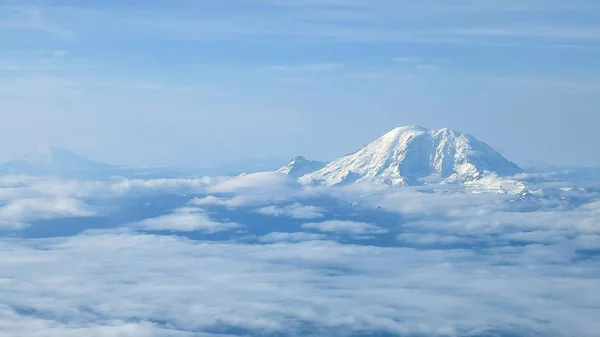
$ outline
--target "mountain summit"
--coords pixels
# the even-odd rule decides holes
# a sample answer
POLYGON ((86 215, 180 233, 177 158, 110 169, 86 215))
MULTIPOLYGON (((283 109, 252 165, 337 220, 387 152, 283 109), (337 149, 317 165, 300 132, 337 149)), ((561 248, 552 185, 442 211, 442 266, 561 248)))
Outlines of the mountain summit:
POLYGON ((323 168, 299 178, 299 182, 308 185, 336 185, 362 181, 368 181, 393 185, 419 185, 432 181, 468 183, 492 175, 504 177, 523 172, 517 165, 509 161, 489 146, 468 134, 447 129, 433 130, 417 126, 397 127, 356 152, 333 161, 323 168))

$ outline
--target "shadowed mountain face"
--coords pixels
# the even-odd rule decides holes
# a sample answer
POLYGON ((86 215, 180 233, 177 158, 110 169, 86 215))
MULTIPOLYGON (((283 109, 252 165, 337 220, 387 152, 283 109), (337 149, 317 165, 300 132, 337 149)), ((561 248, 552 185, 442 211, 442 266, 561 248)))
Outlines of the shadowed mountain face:
POLYGON ((507 177, 523 172, 517 165, 509 161, 489 146, 468 134, 446 129, 432 130, 416 126, 407 126, 394 129, 355 153, 337 159, 323 168, 300 177, 299 181, 306 185, 336 185, 361 181, 365 181, 395 185, 418 185, 432 179, 439 181, 465 183, 477 181, 487 176, 507 177))

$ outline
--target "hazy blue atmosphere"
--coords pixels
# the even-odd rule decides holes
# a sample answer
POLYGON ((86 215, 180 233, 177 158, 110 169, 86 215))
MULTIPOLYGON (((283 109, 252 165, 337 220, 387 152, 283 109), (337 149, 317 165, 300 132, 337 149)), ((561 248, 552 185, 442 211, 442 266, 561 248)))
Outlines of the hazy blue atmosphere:
POLYGON ((543 164, 600 166, 600 157, 594 154, 600 141, 598 107, 600 103, 600 3, 594 0, 494 1, 467 0, 424 2, 392 0, 288 0, 108 1, 70 0, 9 1, 0 1, 0 142, 11 145, 0 148, 0 160, 10 160, 43 144, 62 146, 99 161, 122 165, 175 165, 198 166, 266 156, 288 159, 298 154, 321 160, 330 160, 358 148, 396 126, 414 124, 432 128, 448 127, 473 134, 521 165, 543 164))
POLYGON ((463 0, 441 1, 367 0, 0 0, 0 337, 600 337, 600 95, 600 2, 595 0, 463 0))

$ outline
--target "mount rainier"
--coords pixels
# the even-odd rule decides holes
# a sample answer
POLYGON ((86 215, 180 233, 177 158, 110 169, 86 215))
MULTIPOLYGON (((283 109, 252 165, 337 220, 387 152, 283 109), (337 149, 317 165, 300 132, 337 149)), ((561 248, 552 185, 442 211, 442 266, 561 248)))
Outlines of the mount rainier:
POLYGON ((365 181, 389 185, 421 185, 429 183, 471 183, 496 177, 508 177, 523 172, 517 165, 506 159, 491 147, 468 134, 447 129, 432 130, 417 126, 397 127, 355 153, 334 160, 328 164, 309 161, 301 157, 296 158, 278 171, 298 178, 299 183, 311 186, 332 186, 365 181))

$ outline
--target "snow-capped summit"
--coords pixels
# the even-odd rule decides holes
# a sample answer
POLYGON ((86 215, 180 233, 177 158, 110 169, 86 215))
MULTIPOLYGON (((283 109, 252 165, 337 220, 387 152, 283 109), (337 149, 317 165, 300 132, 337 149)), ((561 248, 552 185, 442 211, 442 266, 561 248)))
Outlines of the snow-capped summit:
POLYGON ((283 173, 288 175, 292 177, 298 178, 309 173, 322 169, 328 163, 324 162, 308 160, 301 156, 296 156, 298 157, 293 158, 289 163, 277 170, 277 172, 283 173))
POLYGON ((300 182, 306 185, 335 185, 361 181, 368 181, 396 185, 419 185, 429 182, 457 182, 464 183, 473 182, 490 175, 502 177, 510 176, 522 172, 519 167, 505 158, 486 144, 468 134, 447 129, 432 130, 417 126, 405 126, 394 129, 355 153, 339 158, 318 171, 307 174, 299 178, 300 182))
POLYGON ((4 163, 0 165, 0 170, 6 172, 30 174, 51 173, 64 173, 78 171, 96 171, 110 168, 111 166, 99 163, 86 159, 63 148, 50 146, 41 146, 20 158, 4 163))

